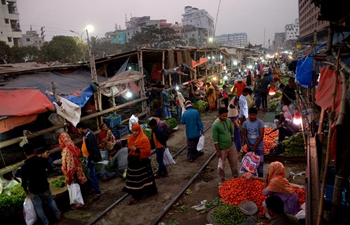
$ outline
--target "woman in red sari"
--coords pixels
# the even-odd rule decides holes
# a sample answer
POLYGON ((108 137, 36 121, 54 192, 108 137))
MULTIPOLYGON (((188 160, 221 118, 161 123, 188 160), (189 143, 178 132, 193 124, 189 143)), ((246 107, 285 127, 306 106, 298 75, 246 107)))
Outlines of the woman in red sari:
MULTIPOLYGON (((59 144, 62 149, 61 156, 62 154, 62 171, 65 177, 66 184, 69 185, 73 183, 78 183, 81 185, 87 182, 87 179, 84 173, 80 162, 78 158, 81 152, 81 151, 72 141, 70 137, 67 133, 61 133, 59 137, 59 144)), ((75 208, 79 208, 83 206, 84 205, 78 204, 72 207, 75 208)))
POLYGON ((107 126, 107 125, 103 123, 103 124, 100 125, 100 130, 101 130, 98 136, 98 142, 100 150, 108 150, 108 151, 112 150, 114 146, 116 143, 116 139, 112 132, 111 131, 107 126))

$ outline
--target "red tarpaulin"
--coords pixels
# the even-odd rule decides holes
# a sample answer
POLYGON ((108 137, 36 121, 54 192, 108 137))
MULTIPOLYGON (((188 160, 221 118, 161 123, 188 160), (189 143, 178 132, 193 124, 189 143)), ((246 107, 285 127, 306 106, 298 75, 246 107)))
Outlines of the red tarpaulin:
POLYGON ((200 57, 199 62, 197 62, 194 60, 192 60, 192 67, 194 68, 202 64, 207 62, 209 60, 206 58, 201 58, 200 57))
MULTIPOLYGON (((320 72, 320 79, 318 87, 315 96, 316 100, 316 104, 320 106, 324 109, 329 113, 331 111, 332 105, 332 96, 334 88, 334 82, 336 81, 335 77, 335 70, 331 69, 327 66, 324 66, 319 68, 320 72)), ((342 79, 339 75, 338 78, 336 90, 335 105, 336 114, 337 116, 339 112, 339 108, 342 95, 342 79)))
POLYGON ((25 116, 38 114, 43 113, 49 111, 54 111, 55 109, 53 105, 45 95, 38 90, 32 89, 23 89, 21 90, 0 90, 0 116, 25 116))

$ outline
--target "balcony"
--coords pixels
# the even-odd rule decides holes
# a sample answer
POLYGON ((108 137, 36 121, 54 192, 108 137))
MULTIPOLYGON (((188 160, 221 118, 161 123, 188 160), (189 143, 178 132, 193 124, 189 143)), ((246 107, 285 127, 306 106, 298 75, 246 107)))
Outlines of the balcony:
POLYGON ((7 2, 8 4, 7 3, 8 9, 9 14, 18 14, 18 12, 17 7, 15 2, 7 2))

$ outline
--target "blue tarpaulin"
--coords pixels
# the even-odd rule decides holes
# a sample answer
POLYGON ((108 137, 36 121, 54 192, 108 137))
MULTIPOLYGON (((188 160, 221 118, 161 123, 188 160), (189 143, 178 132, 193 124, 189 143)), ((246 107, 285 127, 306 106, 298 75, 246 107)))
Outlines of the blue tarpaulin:
POLYGON ((63 97, 70 101, 81 107, 83 107, 89 99, 93 94, 94 93, 90 85, 82 91, 79 95, 75 96, 70 95, 63 97))

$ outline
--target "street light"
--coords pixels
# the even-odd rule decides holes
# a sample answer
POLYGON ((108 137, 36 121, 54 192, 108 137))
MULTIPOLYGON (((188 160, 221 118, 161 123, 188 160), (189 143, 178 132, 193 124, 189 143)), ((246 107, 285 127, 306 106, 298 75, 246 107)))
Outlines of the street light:
POLYGON ((86 31, 83 31, 80 35, 79 33, 72 30, 68 30, 71 32, 79 35, 81 40, 83 41, 82 36, 86 31))

